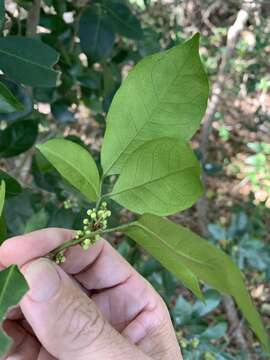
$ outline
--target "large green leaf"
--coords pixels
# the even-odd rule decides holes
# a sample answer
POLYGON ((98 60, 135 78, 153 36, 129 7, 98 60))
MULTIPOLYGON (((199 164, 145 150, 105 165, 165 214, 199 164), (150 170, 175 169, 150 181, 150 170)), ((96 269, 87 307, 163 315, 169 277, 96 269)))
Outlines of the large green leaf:
POLYGON ((83 194, 85 195, 88 200, 93 201, 97 200, 100 190, 100 182, 98 170, 95 162, 88 151, 81 146, 71 141, 63 139, 52 139, 43 144, 38 146, 38 148, 45 157, 68 182, 83 194))
POLYGON ((164 266, 177 275, 176 269, 178 264, 187 268, 197 277, 219 291, 233 296, 253 330, 256 334, 266 349, 270 350, 268 337, 265 331, 259 315, 256 310, 246 289, 242 275, 240 271, 231 259, 223 252, 189 230, 168 220, 152 215, 143 215, 136 223, 125 231, 134 240, 157 258, 164 266))
MULTIPOLYGON (((8 310, 12 307, 18 304, 22 298, 28 290, 28 286, 23 276, 20 272, 17 266, 13 265, 8 268, 0 272, 0 322, 2 322, 8 310)), ((2 334, 0 330, 0 356, 4 356, 8 349, 11 344, 11 340, 3 333, 2 334)))
POLYGON ((111 17, 112 22, 115 28, 118 33, 129 38, 136 39, 141 39, 143 34, 140 23, 138 19, 125 4, 111 1, 112 0, 103 1, 103 5, 108 12, 111 17))
POLYGON ((161 137, 171 137, 188 141, 198 127, 206 108, 209 89, 207 77, 202 66, 199 55, 199 33, 192 38, 186 42, 167 51, 146 57, 132 70, 116 94, 114 98, 107 117, 107 128, 103 144, 101 156, 102 165, 105 175, 120 173, 128 156, 144 142, 161 137))
POLYGON ((6 187, 6 197, 9 197, 17 195, 20 193, 21 193, 22 189, 21 184, 20 186, 19 182, 5 172, 1 170, 0 171, 0 183, 3 179, 5 181, 6 187))
POLYGON ((190 207, 198 198, 202 192, 202 186, 200 180, 200 165, 194 154, 188 145, 176 139, 168 138, 159 138, 145 143, 132 153, 124 166, 119 178, 114 187, 111 198, 127 208, 137 213, 150 213, 163 216, 172 214, 190 207))
POLYGON ((37 39, 35 39, 17 36, 8 36, 0 39, 0 69, 12 79, 27 85, 42 87, 52 87, 56 85, 59 72, 52 69, 52 67, 58 60, 58 53, 52 48, 37 39))
POLYGON ((22 121, 17 121, 13 123, 4 130, 0 131, 0 157, 10 157, 18 155, 26 151, 33 146, 36 140, 38 133, 38 124, 36 120, 20 120, 22 121))
POLYGON ((8 114, 11 113, 18 111, 23 110, 23 106, 22 105, 10 91, 4 84, 0 82, 0 113, 8 114))
POLYGON ((79 34, 81 45, 83 51, 89 58, 92 62, 99 61, 107 57, 110 53, 113 47, 115 39, 115 35, 113 27, 109 17, 104 11, 99 4, 95 5, 92 5, 84 11, 80 19, 79 28, 79 34))

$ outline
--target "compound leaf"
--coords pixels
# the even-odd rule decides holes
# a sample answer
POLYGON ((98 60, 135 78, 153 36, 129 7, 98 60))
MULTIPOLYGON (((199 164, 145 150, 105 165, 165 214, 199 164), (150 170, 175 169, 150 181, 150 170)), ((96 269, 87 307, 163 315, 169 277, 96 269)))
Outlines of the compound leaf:
POLYGON ((7 36, 0 39, 0 69, 11 78, 26 85, 42 87, 51 87, 55 86, 59 73, 51 68, 58 61, 59 55, 54 49, 37 39, 15 36, 7 36))
POLYGON ((81 146, 71 141, 63 139, 52 139, 41 145, 37 146, 37 147, 46 158, 62 176, 67 181, 84 195, 89 201, 93 201, 97 200, 99 193, 99 183, 100 183, 98 170, 94 160, 88 151, 81 146))
POLYGON ((161 218, 154 215, 143 215, 135 224, 125 230, 125 233, 157 258, 160 262, 177 276, 177 269, 178 263, 187 268, 197 277, 219 291, 233 296, 236 302, 252 328, 266 349, 270 350, 268 337, 265 331, 259 315, 256 310, 246 289, 242 274, 232 260, 223 252, 189 230, 166 219, 161 218))
POLYGON ((0 84, 0 113, 3 114, 9 114, 18 111, 23 110, 23 106, 22 105, 17 99, 10 91, 1 81, 0 84))
MULTIPOLYGON (((26 293, 29 289, 26 281, 16 265, 12 265, 4 270, 0 272, 0 322, 2 322, 8 310, 12 307, 18 304, 22 298, 26 293)), ((11 344, 11 340, 2 332, 0 330, 0 356, 4 356, 11 344)))
POLYGON ((202 192, 202 187, 200 179, 200 165, 194 154, 188 145, 176 139, 168 138, 159 138, 145 143, 135 150, 128 159, 114 187, 111 198, 130 210, 140 214, 145 213, 149 213, 164 216, 172 214, 190 207, 198 198, 202 192))
POLYGON ((101 154, 101 161, 105 175, 116 174, 120 173, 129 155, 146 141, 164 137, 172 137, 186 141, 192 136, 198 127, 206 108, 209 89, 208 81, 199 57, 199 33, 188 41, 167 51, 146 57, 131 71, 116 94, 110 107, 107 119, 107 127, 101 154))

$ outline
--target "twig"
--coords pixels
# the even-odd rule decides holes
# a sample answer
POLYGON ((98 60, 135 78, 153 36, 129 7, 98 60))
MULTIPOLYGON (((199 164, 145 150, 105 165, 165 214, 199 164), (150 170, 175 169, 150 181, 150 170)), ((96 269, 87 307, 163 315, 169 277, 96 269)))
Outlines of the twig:
MULTIPOLYGON (((226 48, 222 56, 217 78, 212 90, 212 94, 209 102, 203 122, 200 145, 202 160, 204 165, 208 157, 209 145, 209 140, 212 130, 213 120, 219 104, 221 94, 223 93, 225 82, 228 71, 229 63, 234 53, 237 42, 241 32, 244 28, 249 17, 250 12, 253 5, 253 1, 244 0, 241 8, 238 13, 235 21, 232 26, 228 29, 227 35, 226 48)), ((244 335, 243 329, 240 323, 235 305, 232 299, 228 296, 223 296, 223 303, 230 325, 233 330, 232 335, 238 347, 245 349, 248 353, 249 345, 244 335)), ((204 196, 197 204, 198 218, 199 225, 201 229, 202 234, 207 237, 209 235, 207 225, 209 220, 208 217, 208 204, 207 200, 204 196)), ((204 185, 206 182, 206 174, 203 172, 202 179, 204 185)), ((246 356, 248 360, 253 358, 249 352, 246 356)))
POLYGON ((34 0, 33 3, 33 4, 28 13, 26 29, 26 36, 30 37, 34 37, 36 34, 37 27, 39 23, 40 16, 41 0, 34 0))

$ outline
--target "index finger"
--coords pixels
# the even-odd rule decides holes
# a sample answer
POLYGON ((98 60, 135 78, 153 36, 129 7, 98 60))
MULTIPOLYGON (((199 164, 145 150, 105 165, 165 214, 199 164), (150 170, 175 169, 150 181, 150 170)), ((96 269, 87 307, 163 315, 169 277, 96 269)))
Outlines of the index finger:
POLYGON ((39 230, 28 234, 14 237, 7 240, 1 245, 0 250, 0 268, 2 264, 5 267, 15 264, 19 266, 22 266, 28 262, 37 258, 45 256, 50 252, 56 248, 63 243, 70 240, 74 237, 75 232, 71 230, 64 229, 58 228, 49 228, 47 229, 39 230))

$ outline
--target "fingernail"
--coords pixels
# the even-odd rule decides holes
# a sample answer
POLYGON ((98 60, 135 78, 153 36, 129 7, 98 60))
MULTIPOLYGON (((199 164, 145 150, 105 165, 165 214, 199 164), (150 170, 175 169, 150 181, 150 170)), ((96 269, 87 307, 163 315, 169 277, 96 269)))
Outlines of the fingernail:
POLYGON ((51 298, 56 294, 60 287, 61 280, 59 275, 55 267, 49 260, 45 259, 41 259, 34 261, 29 265, 28 265, 23 273, 29 285, 30 289, 28 296, 33 300, 39 302, 43 302, 47 301, 51 298))

